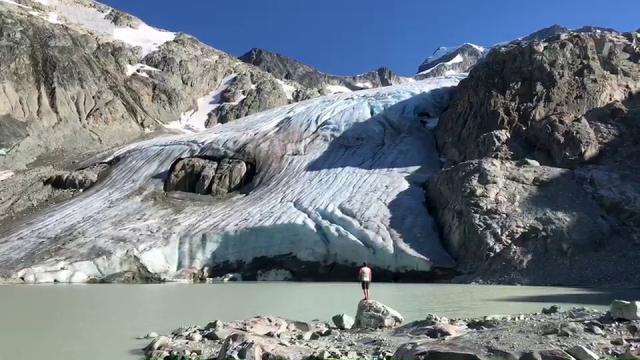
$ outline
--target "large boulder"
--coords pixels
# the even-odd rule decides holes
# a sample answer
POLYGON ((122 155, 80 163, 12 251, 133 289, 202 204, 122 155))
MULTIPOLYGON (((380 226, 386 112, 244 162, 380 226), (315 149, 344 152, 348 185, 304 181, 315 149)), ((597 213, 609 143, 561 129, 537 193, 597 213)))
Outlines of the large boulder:
POLYGON ((336 327, 342 330, 349 329, 353 327, 354 323, 354 319, 348 315, 346 314, 337 314, 332 317, 332 321, 336 327))
POLYGON ((419 342, 411 342, 403 344, 397 349, 393 356, 394 358, 404 360, 415 360, 419 359, 424 360, 479 360, 483 359, 470 350, 453 346, 449 346, 445 347, 434 343, 430 341, 421 341, 419 342))
POLYGON ((84 190, 89 188, 95 184, 98 180, 102 179, 109 168, 109 164, 103 163, 99 163, 94 165, 73 171, 65 171, 57 173, 45 179, 43 183, 57 189, 61 189, 84 190))
POLYGON ((591 350, 585 347, 580 345, 576 345, 567 350, 568 353, 576 359, 579 360, 598 360, 600 357, 595 353, 591 350))
POLYGON ((614 300, 610 306, 610 311, 611 317, 615 319, 632 320, 640 320, 640 301, 632 301, 614 300))
POLYGON ((177 191, 190 192, 200 194, 223 195, 239 189, 243 185, 247 183, 250 179, 251 166, 242 160, 225 158, 220 160, 192 157, 178 160, 172 167, 165 186, 165 191, 177 191))
POLYGON ((355 321, 353 327, 363 329, 392 328, 401 324, 404 320, 401 314, 397 311, 375 300, 361 300, 358 305, 355 321))

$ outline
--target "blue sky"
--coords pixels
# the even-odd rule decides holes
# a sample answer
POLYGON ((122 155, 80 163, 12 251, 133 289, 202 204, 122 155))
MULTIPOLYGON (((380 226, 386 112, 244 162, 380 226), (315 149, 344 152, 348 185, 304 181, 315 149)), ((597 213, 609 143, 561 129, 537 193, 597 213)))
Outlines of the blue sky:
POLYGON ((597 1, 593 0, 462 0, 449 1, 413 0, 187 0, 103 0, 106 4, 133 14, 155 27, 192 34, 207 44, 236 56, 254 47, 264 48, 292 57, 325 72, 341 75, 362 73, 381 66, 386 66, 403 75, 413 74, 421 62, 438 47, 472 42, 483 46, 514 39, 555 23, 573 28, 588 24, 628 31, 640 28, 640 0, 597 1))

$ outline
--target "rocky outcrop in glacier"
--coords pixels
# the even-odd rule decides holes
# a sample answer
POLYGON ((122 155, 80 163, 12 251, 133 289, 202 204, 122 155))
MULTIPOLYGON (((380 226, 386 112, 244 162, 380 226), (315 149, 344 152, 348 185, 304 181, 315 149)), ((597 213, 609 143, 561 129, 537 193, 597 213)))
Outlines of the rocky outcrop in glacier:
POLYGON ((51 176, 44 181, 44 185, 49 185, 57 189, 68 189, 85 190, 92 186, 99 180, 104 177, 109 168, 109 164, 103 163, 99 163, 92 166, 74 171, 69 171, 61 172, 51 176))
POLYGON ((185 159, 179 159, 171 168, 165 186, 165 191, 177 191, 190 192, 200 194, 222 195, 237 190, 242 186, 248 183, 251 178, 252 166, 241 160, 233 159, 222 159, 218 160, 198 158, 187 158, 185 159))
POLYGON ((447 110, 442 114, 437 131, 438 145, 450 167, 431 179, 428 187, 429 201, 439 221, 445 245, 469 274, 468 279, 541 284, 638 285, 631 263, 640 253, 640 208, 638 144, 635 138, 640 132, 637 94, 640 89, 639 34, 582 29, 549 37, 544 41, 519 41, 494 49, 484 61, 475 66, 458 87, 447 110), (552 276, 542 269, 554 269, 552 276))
MULTIPOLYGON (((431 130, 425 126, 425 114, 436 117, 447 104, 451 87, 457 84, 461 77, 431 79, 410 84, 318 98, 249 116, 241 120, 219 125, 200 133, 147 140, 123 147, 99 161, 113 163, 107 176, 72 200, 49 208, 28 222, 18 224, 0 237, 0 261, 4 274, 15 280, 38 282, 114 278, 139 271, 143 277, 150 273, 166 279, 189 277, 206 266, 211 277, 238 271, 244 279, 255 279, 259 270, 280 269, 290 272, 293 279, 310 277, 339 278, 332 270, 348 268, 351 279, 355 264, 365 260, 375 267, 380 281, 389 273, 397 277, 428 278, 435 270, 452 268, 456 265, 440 244, 439 236, 424 205, 422 184, 441 167, 431 130), (173 191, 165 192, 166 181, 176 173, 180 159, 193 159, 183 163, 184 174, 199 174, 199 181, 213 174, 214 183, 224 159, 235 159, 252 165, 252 175, 242 189, 215 199, 173 196, 173 191)), ((244 178, 236 173, 239 163, 230 160, 229 180, 244 178)), ((228 190, 237 188, 230 182, 223 182, 228 190)))

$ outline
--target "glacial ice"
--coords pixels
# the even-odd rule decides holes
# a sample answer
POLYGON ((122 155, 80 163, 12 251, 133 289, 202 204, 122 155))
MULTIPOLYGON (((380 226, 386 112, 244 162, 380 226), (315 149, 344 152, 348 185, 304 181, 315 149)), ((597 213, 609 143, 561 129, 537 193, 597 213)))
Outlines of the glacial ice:
POLYGON ((435 267, 453 267, 455 262, 442 247, 434 223, 425 206, 422 185, 429 176, 439 170, 440 162, 431 130, 426 127, 426 117, 437 116, 448 101, 449 89, 461 80, 461 76, 428 79, 407 84, 326 96, 273 109, 196 133, 163 137, 138 142, 116 150, 106 161, 114 160, 111 171, 106 178, 70 201, 51 207, 7 232, 0 239, 0 267, 26 282, 80 282, 144 266, 149 271, 168 279, 178 278, 186 271, 233 261, 249 261, 262 256, 291 255, 300 260, 322 263, 354 264, 365 260, 375 266, 399 272, 412 270, 427 271, 435 267), (164 193, 164 180, 174 161, 188 156, 237 157, 255 164, 256 173, 251 183, 242 191, 222 200, 206 195, 178 196, 164 193))

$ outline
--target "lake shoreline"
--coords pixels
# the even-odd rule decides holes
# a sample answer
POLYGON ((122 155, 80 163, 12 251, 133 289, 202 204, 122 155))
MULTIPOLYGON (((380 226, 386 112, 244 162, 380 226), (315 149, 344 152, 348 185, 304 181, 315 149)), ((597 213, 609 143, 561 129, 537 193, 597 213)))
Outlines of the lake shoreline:
POLYGON ((143 350, 147 359, 223 359, 227 358, 248 359, 332 359, 336 358, 423 359, 479 360, 488 359, 523 360, 596 360, 604 357, 613 358, 640 359, 640 317, 632 318, 640 303, 630 303, 624 306, 636 307, 630 311, 611 308, 607 312, 581 307, 562 310, 557 306, 544 308, 538 313, 511 315, 489 315, 481 317, 448 319, 434 314, 426 314, 424 319, 401 324, 401 315, 382 303, 360 301, 355 321, 345 314, 337 314, 327 321, 317 320, 305 322, 264 315, 245 320, 225 322, 216 319, 203 326, 191 326, 175 329, 169 335, 148 334, 146 338, 153 339, 143 350))

